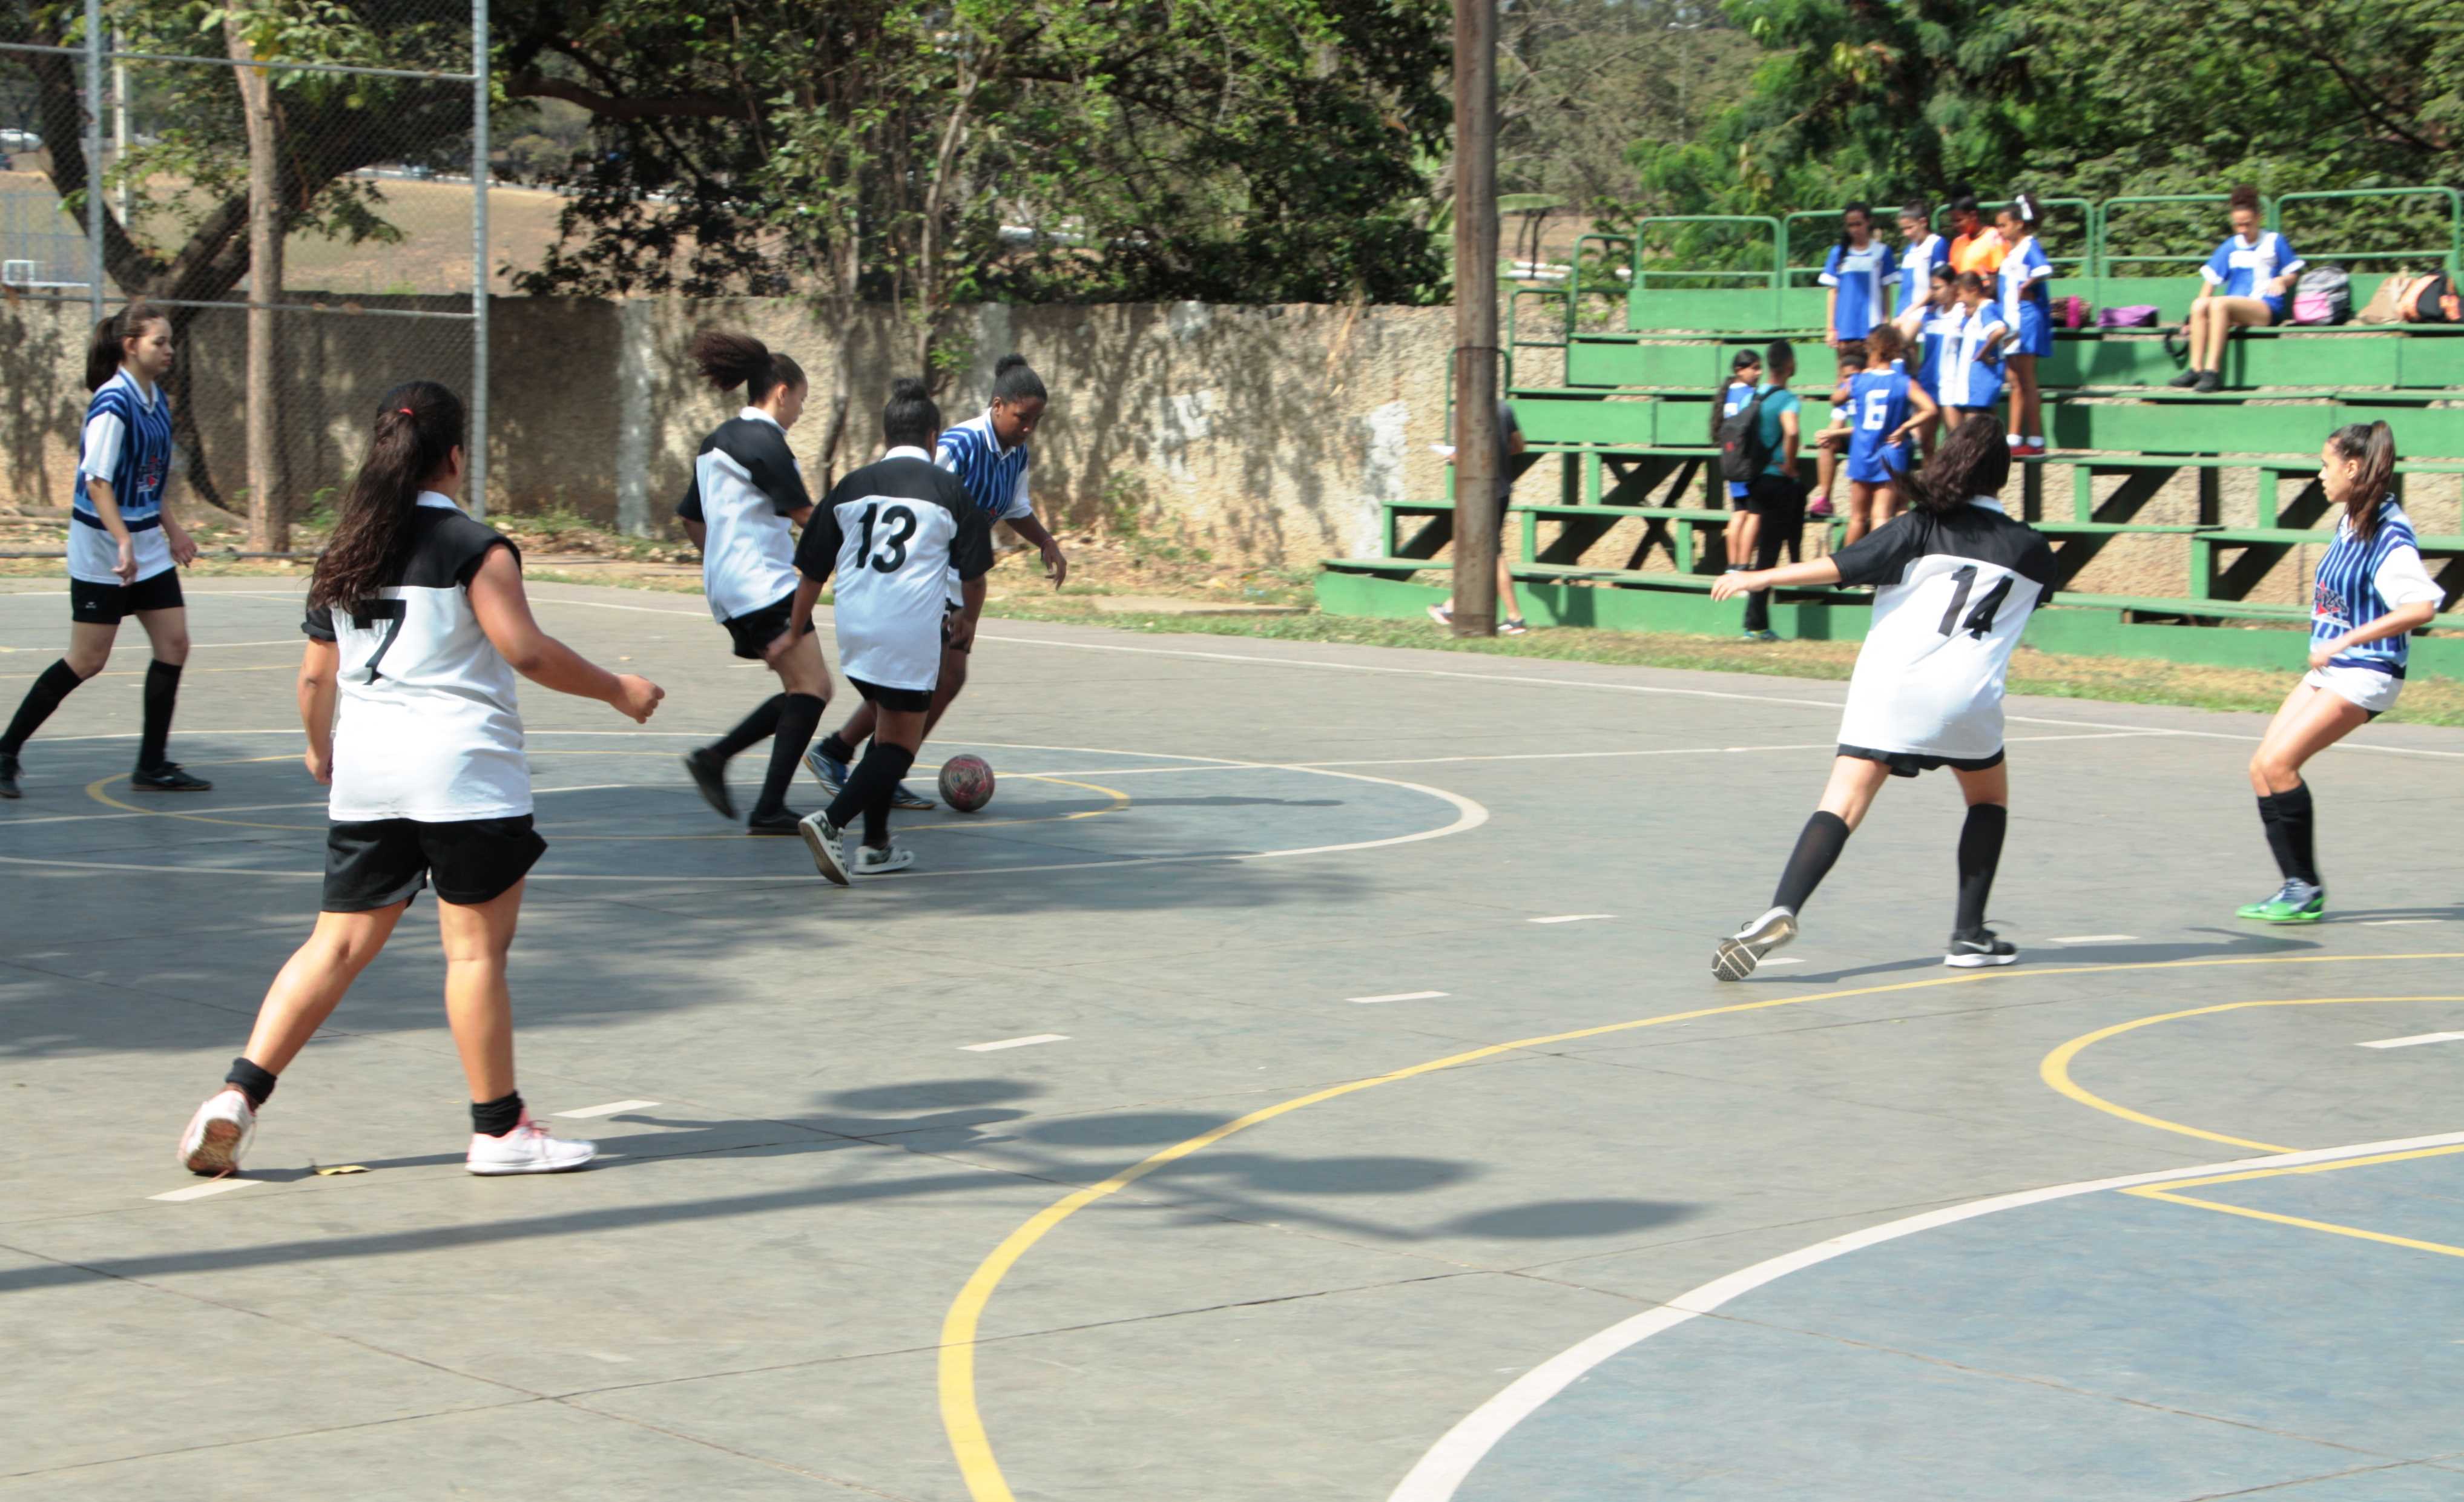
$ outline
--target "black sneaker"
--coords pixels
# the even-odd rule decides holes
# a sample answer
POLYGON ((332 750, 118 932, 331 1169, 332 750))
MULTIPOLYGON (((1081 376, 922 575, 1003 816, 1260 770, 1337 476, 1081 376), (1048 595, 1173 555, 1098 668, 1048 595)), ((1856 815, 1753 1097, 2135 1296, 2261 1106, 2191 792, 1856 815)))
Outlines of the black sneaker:
POLYGON ((22 796, 18 781, 21 769, 19 757, 13 754, 0 753, 0 799, 16 800, 22 796))
POLYGON ((2193 390, 2200 394, 2211 394, 2219 390, 2221 387, 2220 374, 2215 371, 2199 372, 2193 390))
POLYGON ((140 769, 131 775, 130 784, 135 790, 160 792, 201 792, 212 790, 212 783, 187 773, 178 763, 165 762, 150 769, 140 769))
POLYGON ((2001 966, 2015 963, 2018 954, 2014 944, 1999 938, 1990 929, 1980 928, 1971 931, 1956 932, 1950 937, 1944 961, 1947 966, 1968 968, 2001 966))
POLYGON ((771 812, 756 812, 745 822, 747 835, 778 837, 799 837, 799 827, 803 816, 791 810, 782 809, 771 812))
POLYGON ((936 806, 935 801, 921 796, 913 792, 901 782, 894 789, 890 804, 893 809, 907 811, 929 811, 936 806))
POLYGON ((2168 386, 2177 388, 2189 388, 2196 386, 2202 373, 2195 370, 2186 369, 2169 381, 2168 386))
POLYGON ((720 816, 733 822, 737 816, 725 782, 724 773, 725 763, 706 747, 686 753, 683 758, 684 766, 698 791, 720 816))

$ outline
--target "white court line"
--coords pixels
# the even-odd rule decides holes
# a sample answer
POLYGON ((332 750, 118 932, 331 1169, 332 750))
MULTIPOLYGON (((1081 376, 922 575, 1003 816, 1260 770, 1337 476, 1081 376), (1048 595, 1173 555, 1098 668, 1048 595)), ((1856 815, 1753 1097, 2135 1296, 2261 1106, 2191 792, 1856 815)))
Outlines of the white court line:
POLYGON ((265 1181, 225 1176, 203 1183, 149 1196, 148 1200, 164 1202, 185 1202, 206 1198, 232 1190, 241 1189, 265 1181))
POLYGON ((2366 920, 2360 926, 2409 926, 2437 922, 2439 919, 2423 917, 2425 918, 2398 918, 2375 920, 2366 920))
POLYGON ((2095 934, 2079 936, 2058 936, 2050 938, 2047 941, 2056 943, 2074 944, 2130 941, 2135 940, 2138 936, 2123 934, 2095 934))
POLYGON ((1765 967, 1782 965, 1799 964, 1805 962, 1804 957, 1781 957, 1779 958, 1768 958, 1760 961, 1761 966, 1765 967))
POLYGON ((1559 924, 1614 918, 1615 915, 1607 914, 1575 914, 1547 917, 1537 917, 1527 919, 1529 923, 1547 925, 1559 924))
POLYGON ((1449 993, 1436 990, 1416 991, 1347 998, 1353 1004, 1370 1005, 1445 998, 1449 993))
POLYGON ((2359 1043, 2358 1047, 2378 1049, 2404 1048, 2460 1040, 2464 1040, 2464 1031, 2444 1031, 2359 1043))
POLYGON ((2241 1170, 2281 1168, 2464 1143, 2464 1132, 2285 1154, 2071 1183, 2004 1195, 1911 1216, 1824 1241, 1701 1285, 1661 1306, 1608 1328, 1530 1370, 1448 1430, 1392 1492, 1388 1502, 1447 1502, 1485 1456, 1526 1418, 1605 1361, 1657 1335, 1720 1309, 1725 1304, 1790 1274, 1866 1248, 1994 1213, 2093 1193, 2241 1170))
POLYGON ((964 1051, 987 1052, 1045 1044, 1067 1040, 1067 1035, 1052 1034, 1041 1034, 958 1047, 964 1051))
POLYGON ((627 1099, 601 1105, 556 1112, 551 1114, 556 1116, 571 1118, 584 1118, 605 1116, 620 1113, 653 1108, 661 1102, 639 1099, 627 1099))
MULTIPOLYGON (((5 827, 11 828, 64 823, 90 823, 167 816, 151 809, 128 812, 55 815, 6 820, 5 827)), ((317 799, 308 801, 239 806, 211 806, 209 811, 213 815, 261 811, 282 811, 328 807, 329 799, 317 799)), ((561 793, 642 786, 670 791, 669 784, 603 784, 551 788, 533 788, 534 797, 561 793)))

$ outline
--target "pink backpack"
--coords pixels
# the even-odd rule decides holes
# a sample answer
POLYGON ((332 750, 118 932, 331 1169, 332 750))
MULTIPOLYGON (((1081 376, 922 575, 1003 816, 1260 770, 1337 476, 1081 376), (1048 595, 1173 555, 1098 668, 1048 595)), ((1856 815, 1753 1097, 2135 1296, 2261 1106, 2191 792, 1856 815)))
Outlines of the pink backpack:
POLYGON ((2059 328, 2076 330, 2090 326, 2092 310, 2084 298, 2075 296, 2052 298, 2051 309, 2053 326, 2059 328))

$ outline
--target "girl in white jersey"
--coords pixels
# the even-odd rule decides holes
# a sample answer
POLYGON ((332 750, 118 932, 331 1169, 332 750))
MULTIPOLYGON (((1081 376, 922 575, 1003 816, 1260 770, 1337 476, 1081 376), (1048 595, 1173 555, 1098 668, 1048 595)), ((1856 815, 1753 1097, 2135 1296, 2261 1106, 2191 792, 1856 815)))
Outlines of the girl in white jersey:
POLYGON ((830 686, 827 671, 810 630, 789 630, 789 606, 796 587, 794 532, 811 517, 812 503, 785 437, 803 409, 808 382, 797 362, 748 336, 706 331, 693 338, 688 353, 709 382, 723 392, 744 387, 750 404, 705 438, 677 514, 703 555, 705 592, 712 613, 728 631, 736 657, 765 662, 778 675, 783 692, 766 699, 718 741, 685 754, 684 767, 708 803, 725 819, 737 817, 724 776, 728 761, 767 738, 773 742, 762 788, 745 823, 748 835, 794 837, 801 816, 784 803, 797 764, 819 728, 830 686))
POLYGON ((2314 609, 2308 673, 2286 697, 2248 767, 2263 828, 2283 882, 2276 895, 2238 909, 2240 918, 2274 923, 2312 922, 2323 916, 2323 887, 2316 861, 2314 805, 2301 772, 2308 760, 2395 704, 2405 678, 2409 633, 2432 621, 2444 595, 2423 563, 2412 525, 2391 492, 2397 452, 2387 423, 2352 424, 2337 430, 2322 447, 2320 484, 2328 498, 2343 509, 2331 545, 2314 571, 2314 609))
POLYGON ((174 353, 168 314, 140 301, 98 323, 88 349, 85 383, 92 393, 81 432, 66 553, 72 622, 68 652, 34 679, 0 738, 0 799, 17 799, 22 746, 68 696, 106 666, 122 619, 135 614, 153 650, 143 690, 143 727, 130 786, 144 792, 198 792, 212 786, 167 760, 167 737, 189 644, 178 567, 192 563, 199 550, 167 506, 166 489, 173 453, 171 404, 163 384, 172 369, 174 353))
POLYGON ((605 701, 637 722, 649 719, 663 693, 645 678, 611 674, 585 661, 533 622, 513 544, 457 507, 465 462, 463 404, 443 386, 417 380, 385 394, 366 459, 349 486, 335 532, 311 582, 299 692, 310 775, 332 787, 324 896, 315 931, 276 976, 224 1088, 197 1109, 178 1144, 178 1160, 199 1175, 231 1174, 275 1081, 382 948, 421 888, 434 882, 447 963, 446 1009, 470 1088, 473 1130, 465 1163, 476 1175, 551 1172, 583 1166, 593 1144, 554 1138, 528 1115, 516 1087, 507 963, 527 872, 546 847, 535 831, 515 673, 553 690, 605 701))
POLYGON ((1969 806, 1957 850, 1958 896, 1945 964, 1963 968, 2013 963, 2016 948, 1984 927, 1986 906, 2000 856, 2008 816, 2002 702, 2009 657, 2033 609, 2052 595, 2053 558, 2049 543, 2031 527, 2005 515, 1995 497, 2008 479, 2012 455, 2002 433, 1989 423, 1969 423, 1954 431, 1924 471, 1902 480, 1914 509, 1828 557, 1782 568, 1722 575, 1713 587, 1714 600, 1751 590, 1842 584, 1877 585, 1873 618, 1853 674, 1835 763, 1818 809, 1808 821, 1779 881, 1770 910, 1717 945, 1713 973, 1731 982, 1751 974, 1763 958, 1796 936, 1798 912, 1833 866, 1886 780, 1949 765, 1969 806))

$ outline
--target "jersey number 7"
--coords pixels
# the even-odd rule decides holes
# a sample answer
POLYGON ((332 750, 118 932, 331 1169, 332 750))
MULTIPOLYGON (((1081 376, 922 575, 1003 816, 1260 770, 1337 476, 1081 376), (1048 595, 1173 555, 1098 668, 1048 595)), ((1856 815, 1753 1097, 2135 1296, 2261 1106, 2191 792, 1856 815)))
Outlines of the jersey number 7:
POLYGON ((399 637, 407 617, 407 603, 399 600, 372 600, 364 603, 362 608, 353 612, 353 625, 360 630, 382 630, 381 639, 368 663, 365 682, 373 684, 380 679, 379 666, 386 652, 399 637))
POLYGON ((2011 592, 2014 576, 2006 574, 1962 620, 1961 615, 1966 608, 1979 571, 1975 564, 1964 564, 1950 576, 1956 587, 1938 628, 1939 633, 1947 637, 1965 631, 1980 639, 1991 630, 1998 610, 2011 592))

